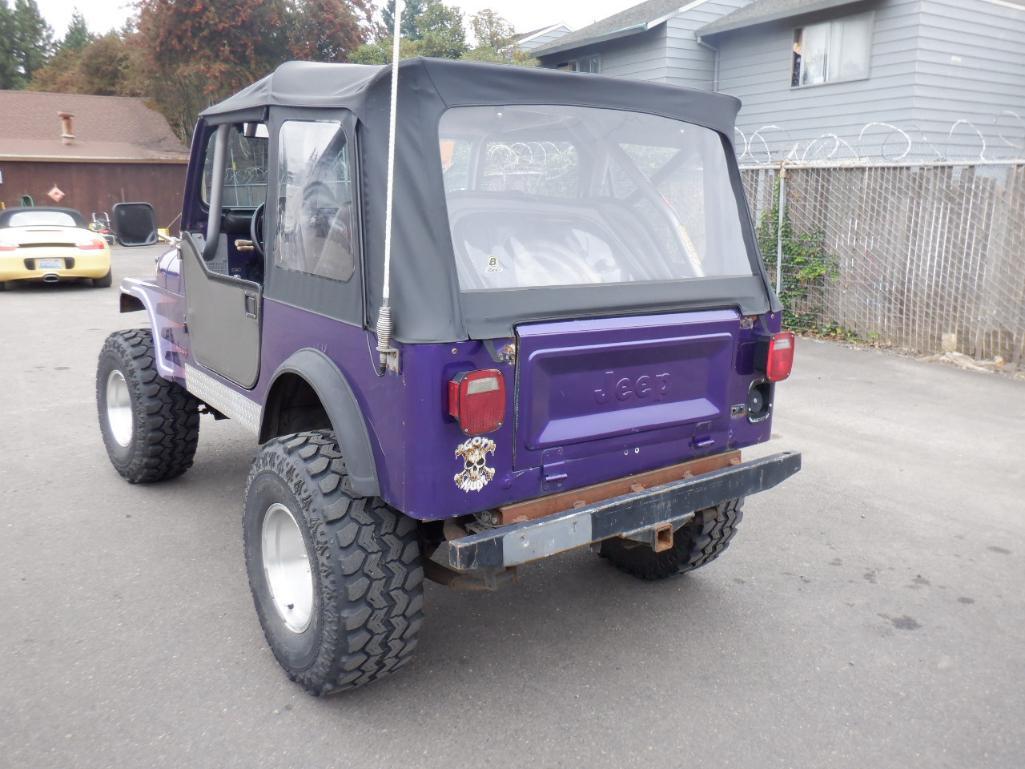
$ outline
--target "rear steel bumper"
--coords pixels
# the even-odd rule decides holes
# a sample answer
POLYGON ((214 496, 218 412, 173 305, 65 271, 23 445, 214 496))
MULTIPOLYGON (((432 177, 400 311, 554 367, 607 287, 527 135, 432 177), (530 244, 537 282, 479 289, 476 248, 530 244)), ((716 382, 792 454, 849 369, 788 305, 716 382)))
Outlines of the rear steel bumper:
POLYGON ((501 569, 522 564, 613 537, 624 536, 644 540, 644 534, 666 524, 680 525, 693 516, 694 512, 733 498, 747 496, 772 488, 800 470, 802 456, 797 452, 782 452, 690 478, 623 495, 538 519, 495 528, 442 543, 432 555, 432 560, 449 569, 460 572, 501 569))

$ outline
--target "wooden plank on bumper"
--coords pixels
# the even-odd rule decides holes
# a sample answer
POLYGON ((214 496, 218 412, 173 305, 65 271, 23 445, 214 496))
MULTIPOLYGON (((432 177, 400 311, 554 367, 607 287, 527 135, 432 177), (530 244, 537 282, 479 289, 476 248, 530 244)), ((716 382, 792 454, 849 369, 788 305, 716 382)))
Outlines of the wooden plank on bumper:
POLYGON ((431 559, 453 570, 462 572, 483 569, 500 569, 525 563, 626 533, 633 532, 680 518, 694 511, 713 506, 727 499, 747 496, 774 487, 801 469, 801 455, 796 452, 783 452, 717 470, 692 478, 676 481, 534 520, 499 527, 442 543, 431 559))

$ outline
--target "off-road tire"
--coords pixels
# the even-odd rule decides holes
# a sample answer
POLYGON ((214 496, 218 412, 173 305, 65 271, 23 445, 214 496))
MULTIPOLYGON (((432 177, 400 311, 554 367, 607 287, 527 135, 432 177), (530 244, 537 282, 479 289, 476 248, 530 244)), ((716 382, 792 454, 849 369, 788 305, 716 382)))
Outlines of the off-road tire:
POLYGON ((97 288, 109 288, 112 284, 112 271, 108 269, 108 273, 104 276, 100 278, 96 278, 92 279, 92 285, 97 288))
POLYGON ((375 498, 351 498, 345 491, 346 468, 332 431, 318 430, 277 437, 263 446, 252 464, 246 491, 243 521, 245 559, 256 611, 270 648, 289 678, 317 696, 362 686, 397 670, 410 660, 423 619, 423 571, 420 560, 418 524, 375 498), (263 518, 276 502, 287 506, 302 533, 313 576, 313 614, 308 627, 300 633, 289 629, 275 608, 263 566, 262 537, 263 518))
POLYGON ((694 518, 675 532, 673 547, 660 553, 643 544, 621 539, 612 539, 602 542, 600 554, 621 570, 644 580, 658 580, 697 569, 716 559, 728 546, 742 517, 743 497, 725 501, 716 506, 698 511, 694 518))
POLYGON ((104 443, 111 461, 117 471, 131 483, 153 483, 178 477, 192 466, 199 435, 199 402, 181 386, 163 378, 157 373, 152 335, 148 328, 115 332, 108 337, 101 350, 97 369, 96 394, 99 421, 104 443), (113 436, 107 416, 107 379, 114 368, 122 373, 129 390, 132 415, 132 435, 128 446, 121 446, 113 436))

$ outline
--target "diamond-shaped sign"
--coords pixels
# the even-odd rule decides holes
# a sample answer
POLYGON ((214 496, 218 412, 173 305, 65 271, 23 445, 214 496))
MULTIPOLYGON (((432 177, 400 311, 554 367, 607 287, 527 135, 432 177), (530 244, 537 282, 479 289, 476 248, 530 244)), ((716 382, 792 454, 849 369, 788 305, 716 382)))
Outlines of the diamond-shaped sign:
POLYGON ((48 197, 56 203, 60 203, 63 198, 65 197, 65 193, 56 185, 54 185, 51 190, 47 193, 48 197))

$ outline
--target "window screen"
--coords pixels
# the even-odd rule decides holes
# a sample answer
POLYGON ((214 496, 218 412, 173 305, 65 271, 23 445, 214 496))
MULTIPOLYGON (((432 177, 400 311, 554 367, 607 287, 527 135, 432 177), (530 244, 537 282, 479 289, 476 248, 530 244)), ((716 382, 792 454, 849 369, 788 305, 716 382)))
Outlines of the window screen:
POLYGON ((335 121, 286 121, 279 131, 277 208, 278 220, 273 248, 275 265, 284 269, 342 281, 350 280, 355 270, 353 188, 345 133, 340 123, 335 121))

